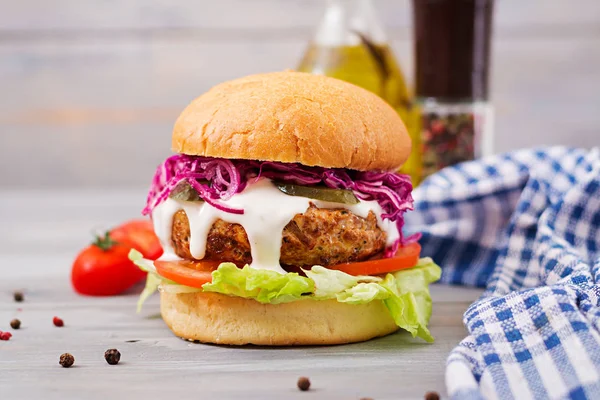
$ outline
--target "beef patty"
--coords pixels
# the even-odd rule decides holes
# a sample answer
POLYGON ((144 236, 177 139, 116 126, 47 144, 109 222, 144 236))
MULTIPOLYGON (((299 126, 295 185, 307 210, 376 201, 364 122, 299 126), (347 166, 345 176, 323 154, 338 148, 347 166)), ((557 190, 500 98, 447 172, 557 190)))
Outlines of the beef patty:
MULTIPOLYGON (((386 241, 386 234, 377 225, 377 218, 372 211, 365 219, 345 209, 320 209, 312 204, 305 213, 296 215, 284 228, 281 248, 280 263, 285 266, 295 266, 300 267, 317 265, 328 266, 349 262, 363 261, 384 250, 386 241)), ((227 261, 242 265, 251 263, 252 259, 250 246, 246 232, 241 225, 229 223, 219 219, 213 225, 208 233, 205 256, 205 260, 227 261)), ((190 228, 187 216, 183 210, 179 210, 174 216, 172 231, 172 243, 176 254, 183 259, 194 260, 190 252, 190 228)))

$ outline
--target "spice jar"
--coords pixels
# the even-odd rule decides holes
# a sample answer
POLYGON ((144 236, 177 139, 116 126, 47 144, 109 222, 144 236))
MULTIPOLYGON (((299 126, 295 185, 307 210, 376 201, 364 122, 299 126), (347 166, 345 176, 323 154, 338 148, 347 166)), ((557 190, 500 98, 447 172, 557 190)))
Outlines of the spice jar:
MULTIPOLYGON (((389 45, 381 23, 378 19, 371 0, 329 0, 323 17, 297 69, 300 71, 329 76, 347 81, 377 94, 394 107, 405 123, 412 138, 417 135, 419 123, 417 112, 407 86, 404 75, 389 45)), ((403 167, 402 172, 410 174, 414 181, 419 174, 419 161, 418 152, 413 151, 411 157, 403 167)))
POLYGON ((413 0, 415 50, 416 54, 416 101, 421 114, 419 134, 416 140, 421 150, 421 179, 445 167, 492 153, 493 133, 493 109, 488 100, 488 83, 493 7, 494 0, 413 0))

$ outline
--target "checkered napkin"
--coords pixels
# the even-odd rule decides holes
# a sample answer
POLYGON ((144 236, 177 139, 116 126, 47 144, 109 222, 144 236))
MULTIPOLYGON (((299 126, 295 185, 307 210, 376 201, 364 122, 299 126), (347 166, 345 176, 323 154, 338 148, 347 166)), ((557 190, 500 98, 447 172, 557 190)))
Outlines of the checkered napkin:
POLYGON ((600 399, 600 287, 597 283, 600 277, 600 151, 554 147, 536 150, 524 150, 447 168, 427 179, 415 192, 415 212, 408 213, 406 226, 422 232, 423 254, 434 258, 443 268, 442 282, 486 287, 485 294, 466 311, 463 320, 470 334, 450 354, 447 365, 446 382, 451 399, 600 399))

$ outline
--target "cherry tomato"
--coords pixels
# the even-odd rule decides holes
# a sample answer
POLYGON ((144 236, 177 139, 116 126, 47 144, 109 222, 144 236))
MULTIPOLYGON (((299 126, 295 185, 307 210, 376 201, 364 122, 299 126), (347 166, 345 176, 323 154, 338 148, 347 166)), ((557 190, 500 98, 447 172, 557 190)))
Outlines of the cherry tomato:
POLYGON ((179 261, 156 261, 154 264, 159 275, 178 283, 190 287, 201 288, 204 284, 212 281, 212 271, 216 270, 220 263, 219 261, 192 261, 183 260, 179 261))
POLYGON ((110 237, 115 241, 120 243, 127 244, 141 252, 144 258, 154 260, 162 256, 163 250, 158 239, 155 235, 152 222, 144 219, 145 220, 133 220, 125 223, 111 230, 110 237))
POLYGON ((419 244, 415 242, 399 248, 394 257, 353 263, 346 263, 328 267, 328 268, 338 270, 355 276, 362 275, 375 275, 407 269, 415 266, 419 259, 421 248, 419 244))
POLYGON ((106 233, 104 237, 97 237, 96 241, 82 251, 76 258, 73 264, 71 275, 72 285, 79 294, 102 296, 116 295, 122 293, 141 280, 147 275, 128 259, 128 254, 131 248, 134 248, 142 253, 145 258, 154 260, 163 253, 158 238, 155 236, 151 222, 146 220, 132 220, 106 233))

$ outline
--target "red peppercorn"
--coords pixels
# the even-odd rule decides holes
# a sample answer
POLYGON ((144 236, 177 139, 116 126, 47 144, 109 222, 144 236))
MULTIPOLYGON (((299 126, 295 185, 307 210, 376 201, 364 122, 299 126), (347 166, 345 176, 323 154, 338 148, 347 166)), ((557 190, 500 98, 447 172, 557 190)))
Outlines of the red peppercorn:
POLYGON ((12 336, 13 335, 9 332, 3 332, 1 333, 0 334, 0 340, 9 341, 12 336))
POLYGON ((64 321, 60 318, 55 316, 53 319, 53 324, 57 327, 63 327, 64 325, 64 321))

